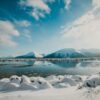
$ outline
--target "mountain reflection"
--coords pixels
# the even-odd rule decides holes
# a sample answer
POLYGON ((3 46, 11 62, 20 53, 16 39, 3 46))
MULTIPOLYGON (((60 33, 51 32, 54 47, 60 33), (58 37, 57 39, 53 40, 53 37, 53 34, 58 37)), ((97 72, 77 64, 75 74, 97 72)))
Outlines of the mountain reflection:
POLYGON ((76 67, 79 62, 75 61, 54 61, 50 62, 60 67, 68 68, 69 67, 76 67))
POLYGON ((1 63, 0 66, 0 78, 5 77, 6 77, 16 74, 16 75, 20 75, 20 76, 24 74, 25 75, 29 75, 44 76, 55 74, 58 75, 56 74, 60 75, 69 74, 69 75, 76 74, 84 74, 82 75, 88 74, 100 72, 100 61, 54 61, 50 62, 44 61, 28 61, 26 62, 13 62, 9 63, 7 62, 5 63, 1 63))

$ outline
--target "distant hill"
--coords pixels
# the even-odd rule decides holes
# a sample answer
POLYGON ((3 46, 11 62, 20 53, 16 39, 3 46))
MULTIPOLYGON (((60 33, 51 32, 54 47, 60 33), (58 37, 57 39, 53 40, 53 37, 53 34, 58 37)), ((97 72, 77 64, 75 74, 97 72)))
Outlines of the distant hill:
POLYGON ((84 57, 84 55, 79 52, 81 51, 78 51, 72 48, 68 48, 60 50, 59 50, 50 54, 47 55, 43 58, 77 58, 84 57))
POLYGON ((71 48, 64 48, 66 49, 62 49, 52 53, 45 55, 47 54, 39 54, 33 51, 34 52, 30 52, 26 54, 15 57, 18 58, 75 58, 88 57, 100 57, 100 50, 98 49, 82 49, 78 50, 71 48))
POLYGON ((22 55, 15 57, 18 58, 42 58, 43 56, 35 52, 29 52, 29 53, 22 55))
POLYGON ((100 57, 100 50, 98 49, 81 49, 80 52, 82 54, 86 57, 100 57))

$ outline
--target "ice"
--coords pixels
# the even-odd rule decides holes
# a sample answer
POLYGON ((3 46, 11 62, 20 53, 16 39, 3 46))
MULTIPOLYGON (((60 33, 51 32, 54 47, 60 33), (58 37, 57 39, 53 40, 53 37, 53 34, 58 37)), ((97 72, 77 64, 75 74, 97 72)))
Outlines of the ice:
POLYGON ((82 82, 83 81, 81 77, 78 75, 72 75, 71 78, 75 80, 77 82, 82 82))
POLYGON ((43 78, 42 77, 38 77, 37 80, 36 78, 32 84, 38 87, 38 89, 41 89, 52 88, 52 85, 47 81, 43 78))
POLYGON ((67 100, 65 99, 72 100, 79 100, 77 99, 84 100, 89 100, 89 98, 93 100, 100 100, 100 76, 96 74, 96 75, 87 76, 73 75, 57 75, 59 76, 53 75, 49 76, 45 78, 41 77, 30 77, 23 75, 20 77, 14 75, 9 78, 5 78, 0 80, 0 100, 34 100, 67 100), (41 90, 43 91, 40 91, 41 90))
POLYGON ((18 88, 21 90, 37 90, 38 88, 38 87, 29 83, 21 83, 20 87, 18 88))
POLYGON ((2 84, 1 91, 10 91, 15 90, 16 91, 18 89, 19 85, 15 83, 9 82, 7 84, 6 82, 3 86, 2 84))
POLYGON ((24 75, 22 75, 21 79, 21 83, 31 83, 30 79, 28 79, 30 78, 24 75))
POLYGON ((21 80, 21 78, 16 75, 14 75, 10 77, 10 81, 13 83, 15 83, 20 84, 21 80))
POLYGON ((62 83, 65 83, 71 85, 69 86, 73 86, 77 85, 76 81, 71 78, 69 78, 65 77, 62 81, 62 83))
POLYGON ((84 82, 83 86, 88 87, 95 87, 99 85, 100 85, 100 77, 97 75, 93 75, 89 77, 84 81, 84 82))

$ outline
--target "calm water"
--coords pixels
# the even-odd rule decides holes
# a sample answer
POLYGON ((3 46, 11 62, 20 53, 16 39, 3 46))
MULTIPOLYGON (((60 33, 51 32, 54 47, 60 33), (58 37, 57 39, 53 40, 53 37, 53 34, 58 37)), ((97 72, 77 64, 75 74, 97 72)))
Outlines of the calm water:
POLYGON ((35 62, 19 62, 21 63, 16 62, 14 63, 12 62, 8 63, 10 62, 6 62, 4 63, 0 62, 0 78, 5 77, 9 77, 9 76, 17 74, 18 75, 22 75, 22 74, 30 76, 34 75, 37 76, 45 76, 53 74, 57 74, 55 75, 60 74, 62 75, 67 74, 73 75, 80 74, 78 75, 82 74, 80 75, 94 74, 100 72, 100 61, 90 61, 80 62, 72 61, 74 62, 70 61, 57 61, 51 62, 43 61, 45 62, 41 61, 37 61, 35 62))

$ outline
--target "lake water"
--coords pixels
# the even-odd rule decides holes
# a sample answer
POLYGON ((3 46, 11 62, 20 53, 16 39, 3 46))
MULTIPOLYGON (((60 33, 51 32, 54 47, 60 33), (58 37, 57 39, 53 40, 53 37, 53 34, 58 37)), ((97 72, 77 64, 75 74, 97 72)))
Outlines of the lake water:
POLYGON ((21 63, 17 62, 3 62, 5 63, 0 62, 0 78, 12 76, 10 75, 20 75, 18 76, 25 74, 23 75, 33 76, 31 75, 38 76, 45 76, 54 74, 56 75, 60 74, 61 75, 67 74, 72 75, 87 75, 94 74, 100 72, 100 61, 83 61, 79 62, 75 61, 55 61, 51 62, 43 61, 37 61, 33 62, 19 62, 21 63))

